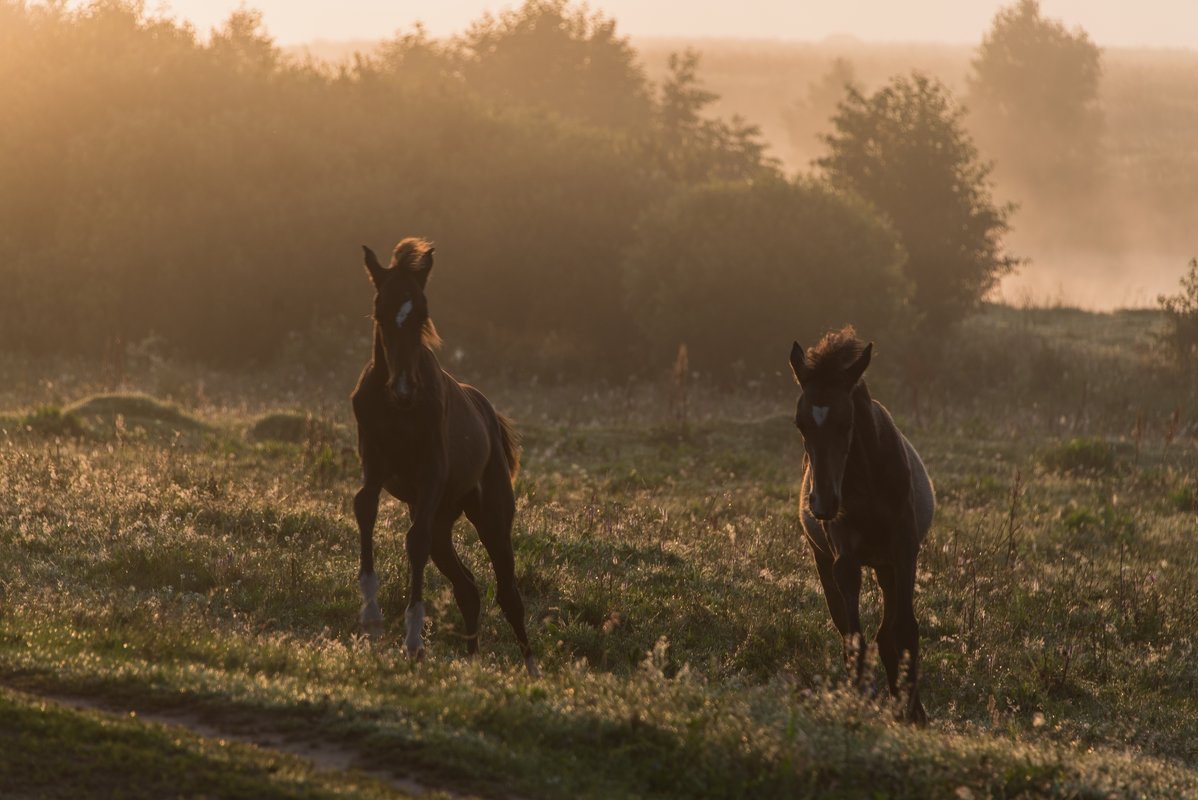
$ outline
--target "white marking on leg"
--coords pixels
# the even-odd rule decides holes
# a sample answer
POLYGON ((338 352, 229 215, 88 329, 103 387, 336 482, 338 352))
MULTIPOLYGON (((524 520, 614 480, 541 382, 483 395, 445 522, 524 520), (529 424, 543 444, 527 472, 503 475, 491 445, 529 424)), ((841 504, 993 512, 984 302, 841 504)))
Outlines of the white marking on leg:
POLYGON ((829 407, 812 406, 812 416, 817 426, 823 426, 829 412, 829 407))
POLYGON ((376 601, 379 584, 377 576, 374 572, 369 574, 359 576, 359 586, 364 602, 368 603, 376 601))
POLYGON ((359 576, 359 586, 363 600, 363 604, 360 610, 360 622, 367 634, 373 636, 381 632, 383 627, 381 610, 377 601, 379 583, 376 573, 359 576))
POLYGON ((537 679, 541 678, 541 673, 533 655, 528 655, 525 660, 525 665, 530 678, 537 679))
POLYGON ((406 627, 405 647, 409 658, 423 658, 424 648, 422 638, 422 633, 425 617, 423 602, 416 602, 407 608, 405 613, 406 627))
POLYGON ((370 571, 370 575, 358 575, 358 588, 362 593, 362 611, 358 611, 358 622, 362 624, 362 629, 371 637, 381 634, 382 630, 382 611, 379 607, 379 577, 370 571))

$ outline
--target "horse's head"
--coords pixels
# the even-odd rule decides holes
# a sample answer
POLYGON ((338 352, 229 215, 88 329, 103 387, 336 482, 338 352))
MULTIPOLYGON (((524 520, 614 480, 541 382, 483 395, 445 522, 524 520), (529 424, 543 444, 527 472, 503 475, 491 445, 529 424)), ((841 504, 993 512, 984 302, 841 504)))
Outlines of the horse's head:
POLYGON ((811 360, 796 341, 790 355, 790 363, 802 391, 797 404, 795 422, 802 435, 812 475, 809 505, 813 516, 822 521, 832 520, 839 513, 842 493, 842 486, 852 439, 854 420, 854 405, 850 395, 870 362, 872 343, 862 348, 850 329, 828 336, 816 349, 811 360))
POLYGON ((418 378, 416 368, 419 349, 436 334, 432 332, 427 301, 424 290, 432 267, 434 248, 422 239, 406 238, 396 246, 389 268, 382 267, 373 251, 363 244, 366 269, 376 289, 373 314, 376 340, 381 344, 388 376, 386 384, 389 398, 401 406, 410 404, 415 394, 418 378))

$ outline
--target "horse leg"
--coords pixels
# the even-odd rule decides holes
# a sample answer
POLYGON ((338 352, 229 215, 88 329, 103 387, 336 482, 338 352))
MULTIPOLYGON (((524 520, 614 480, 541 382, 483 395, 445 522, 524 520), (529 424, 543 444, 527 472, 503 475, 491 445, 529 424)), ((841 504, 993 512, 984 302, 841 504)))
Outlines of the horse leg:
POLYGON ((481 606, 480 595, 473 574, 462 562, 454 546, 452 538, 452 519, 448 525, 438 529, 434 533, 430 554, 433 562, 442 573, 452 584, 456 602, 464 618, 466 632, 468 655, 475 656, 478 651, 478 635, 481 606))
POLYGON ((478 501, 466 507, 466 515, 475 526, 493 565, 496 577, 498 602, 518 641, 529 675, 535 678, 541 676, 532 653, 525 626, 525 607, 516 585, 514 559, 511 532, 515 509, 515 504, 506 470, 502 482, 478 501))
POLYGON ((835 575, 833 558, 819 552, 813 547, 812 549, 825 598, 832 620, 842 639, 848 635, 848 619, 835 575))
POLYGON ((874 568, 883 596, 883 618, 875 637, 880 659, 885 667, 889 690, 892 696, 898 696, 899 692, 898 684, 900 663, 900 654, 895 634, 897 602, 897 594, 895 572, 892 565, 874 568))
POLYGON ((895 636, 898 652, 907 656, 906 686, 907 698, 905 716, 907 721, 921 725, 927 723, 927 715, 919 697, 918 682, 920 661, 919 642, 919 628, 914 612, 914 591, 916 572, 915 551, 910 553, 895 566, 895 636))
POLYGON ((405 647, 408 657, 421 661, 425 654, 425 650, 422 637, 425 615, 423 600, 424 574, 431 552, 434 535, 434 531, 440 528, 452 526, 452 519, 446 524, 443 517, 429 520, 423 515, 417 512, 413 513, 414 521, 406 536, 405 546, 409 561, 409 600, 405 613, 406 632, 405 637, 405 647))
POLYGON ((845 613, 846 629, 844 638, 846 663, 851 661, 849 667, 856 685, 862 689, 865 676, 865 644, 862 636, 859 607, 861 580, 861 566, 858 559, 842 554, 838 555, 833 563, 834 577, 842 600, 845 613))
POLYGON ((367 634, 372 637, 381 634, 383 627, 383 620, 377 599, 379 584, 374 568, 373 547, 373 532, 377 516, 381 486, 367 481, 354 497, 353 507, 360 534, 360 559, 359 586, 363 601, 359 616, 361 625, 367 634))

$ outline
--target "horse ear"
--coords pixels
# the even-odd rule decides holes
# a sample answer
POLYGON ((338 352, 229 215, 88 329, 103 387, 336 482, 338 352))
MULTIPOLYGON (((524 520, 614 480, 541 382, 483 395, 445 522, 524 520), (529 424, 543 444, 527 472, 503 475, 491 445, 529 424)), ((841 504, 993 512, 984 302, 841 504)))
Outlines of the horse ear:
POLYGON ((424 289, 433 265, 433 255, 435 248, 430 247, 412 268, 413 275, 423 290, 424 289))
POLYGON ((796 340, 793 344, 789 359, 796 381, 801 385, 809 373, 804 349, 796 340))
POLYGON ((871 341, 864 349, 860 355, 845 371, 845 380, 850 387, 855 386, 865 371, 871 361, 873 343, 871 341))
POLYGON ((386 269, 379 262, 376 255, 370 247, 362 245, 364 256, 364 262, 366 270, 370 278, 376 289, 380 287, 384 278, 386 277, 386 269))

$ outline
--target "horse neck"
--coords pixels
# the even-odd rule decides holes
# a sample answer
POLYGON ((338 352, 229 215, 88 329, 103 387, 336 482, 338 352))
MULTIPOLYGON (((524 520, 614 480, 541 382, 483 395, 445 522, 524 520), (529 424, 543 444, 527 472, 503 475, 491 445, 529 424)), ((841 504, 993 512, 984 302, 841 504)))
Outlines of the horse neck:
MULTIPOLYGON (((373 373, 385 381, 389 375, 382 337, 382 333, 376 324, 374 332, 372 357, 373 373)), ((429 371, 434 375, 440 372, 440 366, 435 354, 430 346, 423 341, 416 355, 419 365, 418 369, 429 371)))
POLYGON ((872 485, 876 467, 880 460, 881 452, 881 437, 873 406, 873 400, 863 379, 853 389, 850 396, 853 403, 854 413, 853 429, 845 475, 845 482, 851 485, 860 485, 867 489, 872 485))
POLYGON ((377 324, 374 326, 373 337, 372 363, 374 366, 374 371, 381 376, 388 377, 388 372, 387 363, 383 343, 381 331, 377 324))

